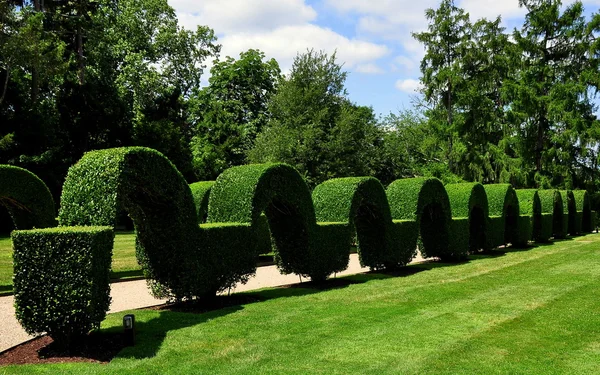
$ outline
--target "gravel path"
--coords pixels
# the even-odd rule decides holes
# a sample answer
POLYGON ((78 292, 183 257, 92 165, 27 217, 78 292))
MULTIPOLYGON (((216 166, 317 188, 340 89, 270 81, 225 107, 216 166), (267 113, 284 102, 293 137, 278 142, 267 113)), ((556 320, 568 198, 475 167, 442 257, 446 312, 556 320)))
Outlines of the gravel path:
MULTIPOLYGON (((163 304, 164 300, 156 299, 150 295, 145 280, 134 280, 136 281, 117 282, 111 284, 111 291, 112 301, 109 313, 163 304)), ((14 302, 13 296, 0 297, 0 352, 19 344, 31 338, 22 328, 15 317, 14 302)), ((298 283, 300 278, 296 275, 281 275, 275 265, 258 267, 256 276, 250 279, 246 285, 238 285, 232 292, 238 292, 282 285, 298 283)), ((354 274, 368 271, 368 268, 360 267, 357 254, 351 254, 348 269, 338 274, 340 276, 354 274)), ((420 262, 424 259, 418 255, 412 262, 420 262)))

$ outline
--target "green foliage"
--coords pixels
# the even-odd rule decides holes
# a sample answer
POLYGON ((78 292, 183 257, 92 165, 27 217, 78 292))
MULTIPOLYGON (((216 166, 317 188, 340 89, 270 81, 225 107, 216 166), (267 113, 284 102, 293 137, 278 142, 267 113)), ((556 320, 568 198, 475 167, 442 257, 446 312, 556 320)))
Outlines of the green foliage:
POLYGON ((12 219, 16 229, 20 229, 43 228, 55 226, 56 219, 55 218, 56 213, 53 198, 47 186, 35 175, 27 170, 18 167, 6 165, 0 165, 0 202, 8 211, 12 219))
POLYGON ((201 223, 207 222, 206 221, 208 213, 208 206, 209 202, 210 192, 215 181, 199 181, 201 182, 196 182, 189 185, 191 190, 195 205, 197 214, 198 222, 201 223))
MULTIPOLYGON (((453 218, 468 218, 467 234, 466 235, 469 239, 468 250, 474 252, 486 248, 487 240, 487 220, 489 212, 487 196, 483 185, 476 183, 462 183, 458 184, 449 184, 445 186, 449 199, 452 210, 452 214, 453 218)), ((464 233, 457 233, 458 228, 463 228, 465 224, 459 223, 455 224, 456 229, 451 232, 453 236, 465 237, 464 233)), ((462 238, 459 242, 457 239, 457 243, 462 243, 462 238)))
POLYGON ((440 181, 434 178, 412 178, 397 180, 389 185, 386 192, 390 206, 392 218, 396 220, 414 220, 420 228, 420 242, 419 246, 421 253, 424 257, 439 257, 443 259, 451 258, 456 254, 450 253, 448 234, 451 217, 451 211, 447 193, 440 181))
POLYGON ((541 222, 542 222, 541 226, 542 230, 537 238, 535 238, 536 242, 548 242, 553 234, 553 214, 549 213, 542 213, 541 218, 541 222))
MULTIPOLYGON (((327 180, 316 187, 312 194, 317 221, 322 222, 346 222, 356 231, 359 257, 362 265, 375 269, 386 267, 393 268, 407 264, 414 255, 414 249, 405 253, 400 249, 404 244, 394 240, 392 220, 389 205, 384 188, 377 179, 370 177, 351 177, 327 180)), ((345 242, 350 245, 349 237, 345 242)))
POLYGON ((275 94, 281 74, 277 60, 271 59, 266 62, 264 52, 251 49, 241 53, 238 60, 228 57, 224 60, 215 62, 211 69, 211 75, 208 86, 194 93, 191 99, 190 116, 194 126, 191 143, 194 167, 197 175, 204 179, 214 179, 228 167, 244 164, 247 151, 253 147, 256 136, 265 127, 271 116, 267 107, 271 97, 275 94))
POLYGON ((517 228, 516 236, 513 242, 513 247, 526 247, 529 241, 533 239, 533 218, 529 215, 519 215, 517 222, 517 228))
POLYGON ((465 257, 471 250, 471 240, 470 221, 468 217, 453 217, 450 224, 449 239, 449 251, 454 254, 454 259, 460 259, 465 257))
MULTIPOLYGON (((495 247, 504 244, 512 243, 518 235, 518 220, 520 210, 519 205, 519 201, 513 188, 508 184, 495 184, 491 185, 484 185, 488 199, 490 218, 501 216, 505 222, 503 226, 504 235, 499 243, 500 238, 495 237, 491 244, 495 247)), ((498 226, 498 223, 493 224, 498 226)))
POLYGON ((248 160, 253 163, 283 162, 294 166, 306 179, 309 186, 313 187, 327 179, 339 177, 372 175, 372 166, 377 158, 375 145, 380 141, 380 134, 372 108, 355 105, 348 100, 344 86, 347 74, 336 60, 335 53, 329 57, 326 52, 310 50, 296 55, 289 75, 281 80, 277 93, 273 96, 268 108, 272 117, 268 124, 258 136, 254 148, 248 152, 248 160))
POLYGON ((489 229, 487 243, 488 241, 487 247, 491 249, 505 244, 505 233, 506 221, 504 216, 490 215, 487 224, 489 229))
POLYGON ((542 213, 552 213, 553 217, 552 230, 552 236, 556 239, 561 239, 566 237, 567 233, 567 222, 564 221, 564 209, 562 196, 559 190, 539 190, 538 195, 540 199, 542 209, 542 213))
POLYGON ((218 268, 205 266, 210 263, 212 254, 202 251, 204 244, 200 242, 197 216, 191 191, 185 180, 172 163, 157 151, 139 147, 98 150, 87 153, 78 163, 71 167, 64 185, 59 216, 60 225, 115 225, 118 212, 123 208, 132 219, 137 233, 136 254, 146 277, 166 287, 177 298, 202 295, 213 292, 208 287, 214 288, 210 281, 223 270, 218 268))
POLYGON ((592 231, 591 214, 591 203, 589 198, 589 194, 584 190, 573 190, 573 196, 578 215, 576 224, 578 233, 587 233, 592 231))
MULTIPOLYGON (((208 222, 233 222, 246 223, 256 229, 263 211, 268 219, 276 262, 283 273, 295 273, 317 279, 322 279, 342 267, 337 263, 331 266, 330 272, 324 275, 325 263, 332 260, 321 256, 317 233, 316 217, 310 193, 305 181, 294 168, 284 164, 263 164, 232 167, 221 174, 213 187, 209 204, 208 222)), ((349 239, 338 245, 347 249, 349 239)))
POLYGON ((563 225, 566 226, 566 232, 570 235, 577 235, 577 219, 576 217, 577 213, 577 209, 575 199, 572 190, 560 190, 563 202, 563 212, 566 217, 564 221, 563 220, 563 225))
POLYGON ((97 329, 104 319, 110 303, 109 275, 114 234, 110 227, 70 227, 13 231, 12 236, 14 251, 14 294, 17 319, 29 334, 40 335, 46 332, 59 344, 69 346, 76 343, 77 339, 86 334, 92 329, 97 329))
POLYGON ((530 236, 526 236, 520 233, 518 238, 543 242, 547 241, 552 234, 552 221, 549 222, 550 228, 543 227, 547 223, 542 218, 542 205, 538 190, 534 189, 517 189, 516 192, 519 202, 520 214, 531 218, 530 236), (542 234, 549 232, 550 236, 546 237, 542 234))

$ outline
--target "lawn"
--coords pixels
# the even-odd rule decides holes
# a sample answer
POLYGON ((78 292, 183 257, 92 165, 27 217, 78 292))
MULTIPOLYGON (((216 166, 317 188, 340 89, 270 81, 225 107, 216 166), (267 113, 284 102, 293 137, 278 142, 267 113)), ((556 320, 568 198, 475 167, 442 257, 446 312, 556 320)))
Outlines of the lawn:
MULTIPOLYGON (((43 373, 78 374, 241 374, 397 374, 401 373, 438 374, 514 374, 597 374, 600 364, 600 235, 592 234, 522 251, 496 251, 489 255, 471 256, 468 262, 457 264, 428 263, 406 267, 402 275, 365 274, 332 281, 328 290, 318 290, 310 287, 278 288, 246 293, 246 297, 262 300, 201 314, 148 310, 135 311, 137 324, 137 346, 124 349, 110 364, 57 364, 41 366, 17 366, 0 368, 0 373, 13 374, 43 373)), ((110 315, 103 325, 103 332, 119 329, 124 313, 110 315)))
MULTIPOLYGON (((135 234, 132 232, 116 232, 113 253, 113 258, 111 279, 119 279, 142 276, 141 269, 137 262, 135 255, 135 234)), ((13 273, 12 260, 12 245, 10 237, 0 237, 0 295, 12 292, 12 277, 13 273)))

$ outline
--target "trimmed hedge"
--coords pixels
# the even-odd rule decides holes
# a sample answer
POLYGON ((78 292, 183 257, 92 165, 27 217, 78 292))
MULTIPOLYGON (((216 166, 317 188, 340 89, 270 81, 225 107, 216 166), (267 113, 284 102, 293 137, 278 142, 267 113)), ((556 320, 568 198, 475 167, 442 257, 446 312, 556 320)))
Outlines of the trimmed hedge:
POLYGON ((566 223, 567 233, 570 235, 576 235, 578 231, 577 230, 577 210, 574 196, 572 190, 562 190, 560 191, 563 201, 563 205, 564 223, 566 223))
POLYGON ((51 194, 45 183, 34 174, 27 170, 19 167, 8 165, 0 165, 0 202, 7 210, 12 219, 15 229, 21 229, 44 228, 56 226, 56 214, 54 202, 51 194))
MULTIPOLYGON (((318 228, 313 204, 310 193, 305 181, 293 167, 285 164, 262 164, 258 165, 248 165, 229 168, 219 176, 211 192, 209 207, 208 222, 237 222, 251 224, 255 237, 260 216, 264 212, 268 220, 276 262, 282 273, 294 273, 317 280, 322 280, 331 273, 343 270, 347 262, 341 262, 338 256, 328 258, 321 256, 323 238, 319 234, 325 232, 318 228), (324 270, 329 270, 326 276, 324 270)), ((348 241, 344 241, 325 251, 348 255, 348 241)))
MULTIPOLYGON (((490 217, 502 217, 504 222, 503 231, 503 236, 495 235, 490 244, 493 248, 505 244, 512 243, 518 239, 518 222, 520 214, 519 202, 516 194, 513 188, 508 184, 494 184, 492 185, 484 185, 488 199, 489 211, 490 217)), ((499 220, 494 220, 496 226, 499 220)))
POLYGON ((577 212, 577 216, 576 227, 578 233, 588 233, 592 231, 591 214, 591 203, 589 198, 589 194, 584 190, 573 190, 573 195, 575 202, 577 212))
POLYGON ((456 253, 449 246, 449 230, 451 219, 451 211, 447 193, 441 181, 435 178, 412 178, 397 180, 389 185, 386 192, 393 220, 411 220, 416 222, 419 228, 419 247, 423 257, 437 257, 447 260, 461 257, 463 253, 456 253))
POLYGON ((102 225, 115 226, 118 212, 123 208, 132 219, 136 230, 136 254, 147 279, 159 284, 177 299, 214 294, 215 290, 226 289, 229 285, 215 286, 213 282, 224 269, 209 266, 218 263, 219 254, 210 253, 204 250, 195 207, 191 191, 182 175, 169 160, 156 150, 142 147, 128 147, 93 151, 85 154, 79 162, 70 168, 62 192, 59 219, 60 225, 102 225))
POLYGON ((14 268, 14 292, 16 316, 28 334, 40 335, 46 332, 60 345, 70 346, 76 343, 78 339, 93 329, 99 328, 100 322, 104 319, 110 303, 109 274, 114 235, 111 227, 60 227, 56 228, 13 231, 11 236, 14 250, 13 260, 14 268))
MULTIPOLYGON (((342 222, 347 223, 356 231, 358 248, 361 265, 374 269, 387 268, 394 268, 405 265, 415 256, 416 246, 409 250, 402 246, 403 242, 411 243, 411 235, 406 240, 395 235, 389 205, 385 191, 379 180, 372 177, 351 177, 334 179, 326 181, 316 187, 312 195, 317 221, 322 222, 342 222)), ((349 246, 352 239, 348 238, 346 242, 349 246)))
POLYGON ((519 229, 517 232, 517 239, 514 243, 518 246, 526 246, 528 241, 533 240, 537 242, 547 242, 551 236, 552 228, 552 222, 549 223, 550 227, 548 228, 542 228, 543 224, 541 202, 537 190, 533 189, 519 189, 515 191, 519 200, 520 214, 530 217, 529 224, 525 224, 523 219, 519 219, 519 229), (550 233, 550 236, 545 236, 546 233, 550 233), (527 232, 522 231, 527 230, 527 232))
POLYGON ((506 221, 504 216, 490 215, 488 219, 488 232, 487 247, 491 249, 499 246, 504 244, 505 233, 505 229, 506 221))
MULTIPOLYGON (((470 252, 471 246, 471 242, 470 219, 467 217, 453 217, 450 226, 449 247, 457 254, 461 254, 464 258, 470 252)), ((461 258, 457 255, 457 259, 461 258)))
POLYGON ((201 182, 196 182, 189 185, 193 198, 199 224, 204 222, 205 224, 208 213, 208 208, 210 193, 215 181, 199 181, 201 182))
POLYGON ((539 190, 538 195, 540 199, 543 214, 552 214, 552 236, 556 239, 566 238, 567 233, 567 223, 564 219, 562 194, 557 190, 539 190))
POLYGON ((533 231, 533 225, 534 225, 532 216, 526 215, 519 215, 517 222, 517 230, 515 239, 513 243, 513 247, 528 247, 528 242, 532 239, 533 231))
POLYGON ((468 218, 468 226, 456 224, 450 234, 450 239, 451 243, 459 244, 465 242, 459 239, 453 240, 452 236, 464 237, 468 238, 467 248, 462 250, 464 256, 469 252, 476 252, 487 247, 487 219, 489 215, 488 201, 484 187, 479 183, 460 183, 446 185, 445 188, 448 194, 449 200, 451 206, 453 219, 460 218, 468 218), (466 229, 467 233, 462 233, 458 232, 458 228, 466 229))

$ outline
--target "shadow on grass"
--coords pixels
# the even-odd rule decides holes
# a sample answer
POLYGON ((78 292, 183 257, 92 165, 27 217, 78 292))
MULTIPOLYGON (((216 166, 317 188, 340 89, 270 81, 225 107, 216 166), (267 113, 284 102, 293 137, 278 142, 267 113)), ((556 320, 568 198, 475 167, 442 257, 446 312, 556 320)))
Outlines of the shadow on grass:
POLYGON ((12 284, 10 285, 0 285, 0 296, 2 296, 11 295, 13 291, 12 284))
POLYGON ((140 268, 139 270, 117 271, 111 271, 110 276, 111 282, 113 282, 117 280, 135 278, 143 278, 143 272, 140 268))

